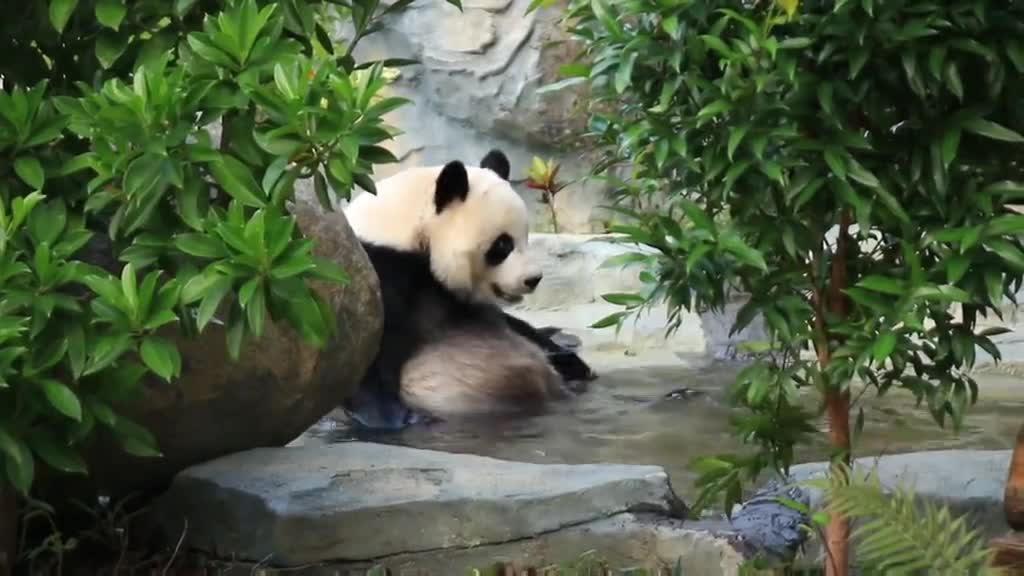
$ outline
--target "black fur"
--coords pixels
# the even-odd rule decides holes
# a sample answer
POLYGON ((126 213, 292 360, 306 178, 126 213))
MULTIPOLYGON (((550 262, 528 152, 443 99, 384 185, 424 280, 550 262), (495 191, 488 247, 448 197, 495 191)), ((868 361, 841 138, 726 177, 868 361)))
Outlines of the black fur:
POLYGON ((468 175, 463 163, 459 161, 452 161, 444 166, 437 178, 435 192, 435 210, 439 214, 454 201, 464 201, 468 195, 469 189, 468 175))
POLYGON ((451 291, 435 278, 430 268, 429 256, 425 253, 402 251, 366 243, 362 244, 380 280, 384 312, 384 330, 378 354, 367 373, 356 396, 347 402, 345 408, 361 425, 372 428, 402 428, 423 419, 423 415, 416 414, 402 403, 399 394, 401 368, 423 345, 452 330, 468 330, 479 333, 503 330, 508 327, 535 343, 546 352, 556 370, 568 381, 593 380, 593 372, 574 352, 555 343, 548 334, 540 332, 529 324, 506 313, 496 306, 469 300, 451 291))
POLYGON ((510 163, 506 155, 502 151, 495 149, 491 149, 483 158, 480 163, 480 167, 492 170, 503 179, 508 181, 510 177, 510 163))

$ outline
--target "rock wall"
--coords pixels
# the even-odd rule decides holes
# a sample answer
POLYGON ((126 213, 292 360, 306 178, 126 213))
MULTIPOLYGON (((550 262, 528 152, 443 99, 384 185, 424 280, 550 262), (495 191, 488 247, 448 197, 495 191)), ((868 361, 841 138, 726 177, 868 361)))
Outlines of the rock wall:
MULTIPOLYGON (((585 116, 576 112, 582 94, 578 88, 537 95, 536 89, 558 79, 558 68, 570 59, 574 48, 556 23, 564 7, 560 5, 525 14, 530 0, 464 0, 462 12, 442 0, 423 0, 413 3, 405 12, 390 18, 385 29, 362 40, 355 51, 357 61, 390 58, 414 58, 421 63, 401 68, 388 93, 410 99, 413 103, 390 114, 388 121, 403 132, 389 147, 401 163, 381 167, 376 174, 381 178, 410 165, 435 164, 458 158, 474 164, 493 146, 506 150, 512 164, 513 180, 534 211, 534 228, 539 231, 552 231, 550 207, 538 201, 541 195, 522 184, 534 155, 561 162, 560 179, 577 181, 559 193, 554 204, 559 231, 577 233, 603 232, 608 213, 599 206, 607 203, 607 186, 598 180, 585 178, 594 162, 594 155, 577 144, 585 126, 585 116)), ((340 38, 348 35, 341 26, 334 31, 340 38)))

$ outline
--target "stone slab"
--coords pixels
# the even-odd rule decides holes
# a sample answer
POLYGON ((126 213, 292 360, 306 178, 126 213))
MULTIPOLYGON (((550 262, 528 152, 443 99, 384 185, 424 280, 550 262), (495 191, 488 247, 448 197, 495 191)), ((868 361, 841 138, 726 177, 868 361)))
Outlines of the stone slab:
MULTIPOLYGON (((958 449, 915 452, 857 459, 853 469, 860 471, 876 470, 883 487, 890 490, 900 484, 913 488, 916 498, 947 506, 952 514, 966 516, 967 521, 986 538, 1002 535, 1009 531, 1003 510, 1003 496, 1011 454, 1011 450, 962 450, 958 449)), ((821 478, 827 471, 828 463, 818 462, 793 466, 790 470, 791 480, 797 482, 812 478, 821 478)), ((817 563, 824 557, 821 547, 813 541, 806 551, 805 558, 817 563)), ((811 508, 820 508, 823 496, 817 489, 807 489, 811 508)))
POLYGON ((333 561, 360 561, 411 553, 500 544, 533 537, 628 512, 649 512, 680 517, 686 508, 673 491, 662 467, 605 464, 585 465, 540 465, 370 443, 354 442, 333 445, 251 450, 225 457, 182 471, 156 505, 153 518, 166 539, 174 541, 183 533, 185 546, 219 556, 286 566, 333 561))
POLYGON ((653 572, 658 569, 671 570, 678 562, 684 574, 707 576, 738 576, 745 557, 729 542, 728 538, 700 528, 690 528, 688 523, 651 514, 636 514, 624 513, 525 540, 495 545, 399 555, 368 562, 339 564, 333 563, 286 571, 264 570, 261 576, 362 576, 375 565, 387 568, 393 576, 446 576, 472 573, 473 569, 485 570, 497 564, 510 565, 520 570, 556 565, 581 564, 587 560, 599 560, 614 570, 645 568, 653 572))

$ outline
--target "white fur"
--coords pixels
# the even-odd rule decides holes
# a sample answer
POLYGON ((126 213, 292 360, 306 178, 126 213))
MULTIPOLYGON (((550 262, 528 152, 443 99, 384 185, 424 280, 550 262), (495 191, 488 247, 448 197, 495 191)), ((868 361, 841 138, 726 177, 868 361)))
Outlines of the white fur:
POLYGON ((362 193, 345 208, 345 215, 357 236, 364 241, 401 250, 429 249, 432 269, 436 277, 450 289, 492 301, 497 298, 492 285, 497 285, 504 294, 518 297, 533 291, 525 283, 526 279, 540 274, 540 268, 527 257, 529 223, 526 203, 508 182, 489 169, 466 165, 470 192, 464 202, 456 200, 437 215, 434 203, 436 180, 443 166, 408 168, 376 183, 377 194, 362 193), (513 237, 515 248, 505 261, 495 268, 485 265, 484 254, 501 232, 513 237))

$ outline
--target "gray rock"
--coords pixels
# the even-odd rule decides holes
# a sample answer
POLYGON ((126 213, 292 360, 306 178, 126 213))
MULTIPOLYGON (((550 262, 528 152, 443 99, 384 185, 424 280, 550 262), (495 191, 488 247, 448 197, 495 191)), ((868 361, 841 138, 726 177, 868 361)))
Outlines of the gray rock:
POLYGON ((807 507, 810 503, 810 493, 798 485, 784 484, 777 481, 770 481, 733 512, 730 524, 749 555, 763 554, 767 559, 783 561, 791 559, 798 549, 807 539, 807 531, 800 527, 809 523, 810 519, 806 513, 780 502, 780 498, 788 499, 807 507))
MULTIPOLYGON (((985 530, 995 534, 1008 530, 1002 510, 1002 503, 1012 450, 964 450, 958 449, 929 451, 860 458, 855 461, 854 468, 866 472, 876 468, 882 486, 891 489, 900 484, 912 487, 917 497, 929 499, 951 507, 951 512, 972 514, 985 530)), ((823 477, 829 467, 827 463, 819 462, 793 466, 790 471, 791 480, 798 482, 806 479, 823 477)), ((811 506, 820 506, 821 493, 809 488, 811 506)))
POLYGON ((389 569, 392 574, 408 574, 446 576, 454 574, 471 574, 474 568, 485 572, 499 563, 517 568, 523 574, 523 570, 560 564, 582 563, 588 560, 599 561, 614 570, 633 570, 646 567, 651 573, 680 566, 683 574, 707 576, 737 576, 745 559, 726 538, 700 528, 690 528, 681 521, 652 514, 623 513, 607 518, 601 519, 523 540, 500 544, 466 548, 453 548, 380 558, 370 562, 328 563, 300 568, 271 569, 236 563, 233 568, 266 576, 364 576, 371 567, 380 566, 389 569))
POLYGON ((220 556, 288 566, 329 561, 356 561, 436 550, 493 545, 524 539, 628 512, 649 512, 680 517, 686 508, 673 492, 664 469, 653 466, 601 465, 538 465, 376 444, 354 442, 327 446, 254 450, 225 457, 182 471, 156 505, 154 518, 161 532, 172 542, 182 533, 188 546, 220 556))

